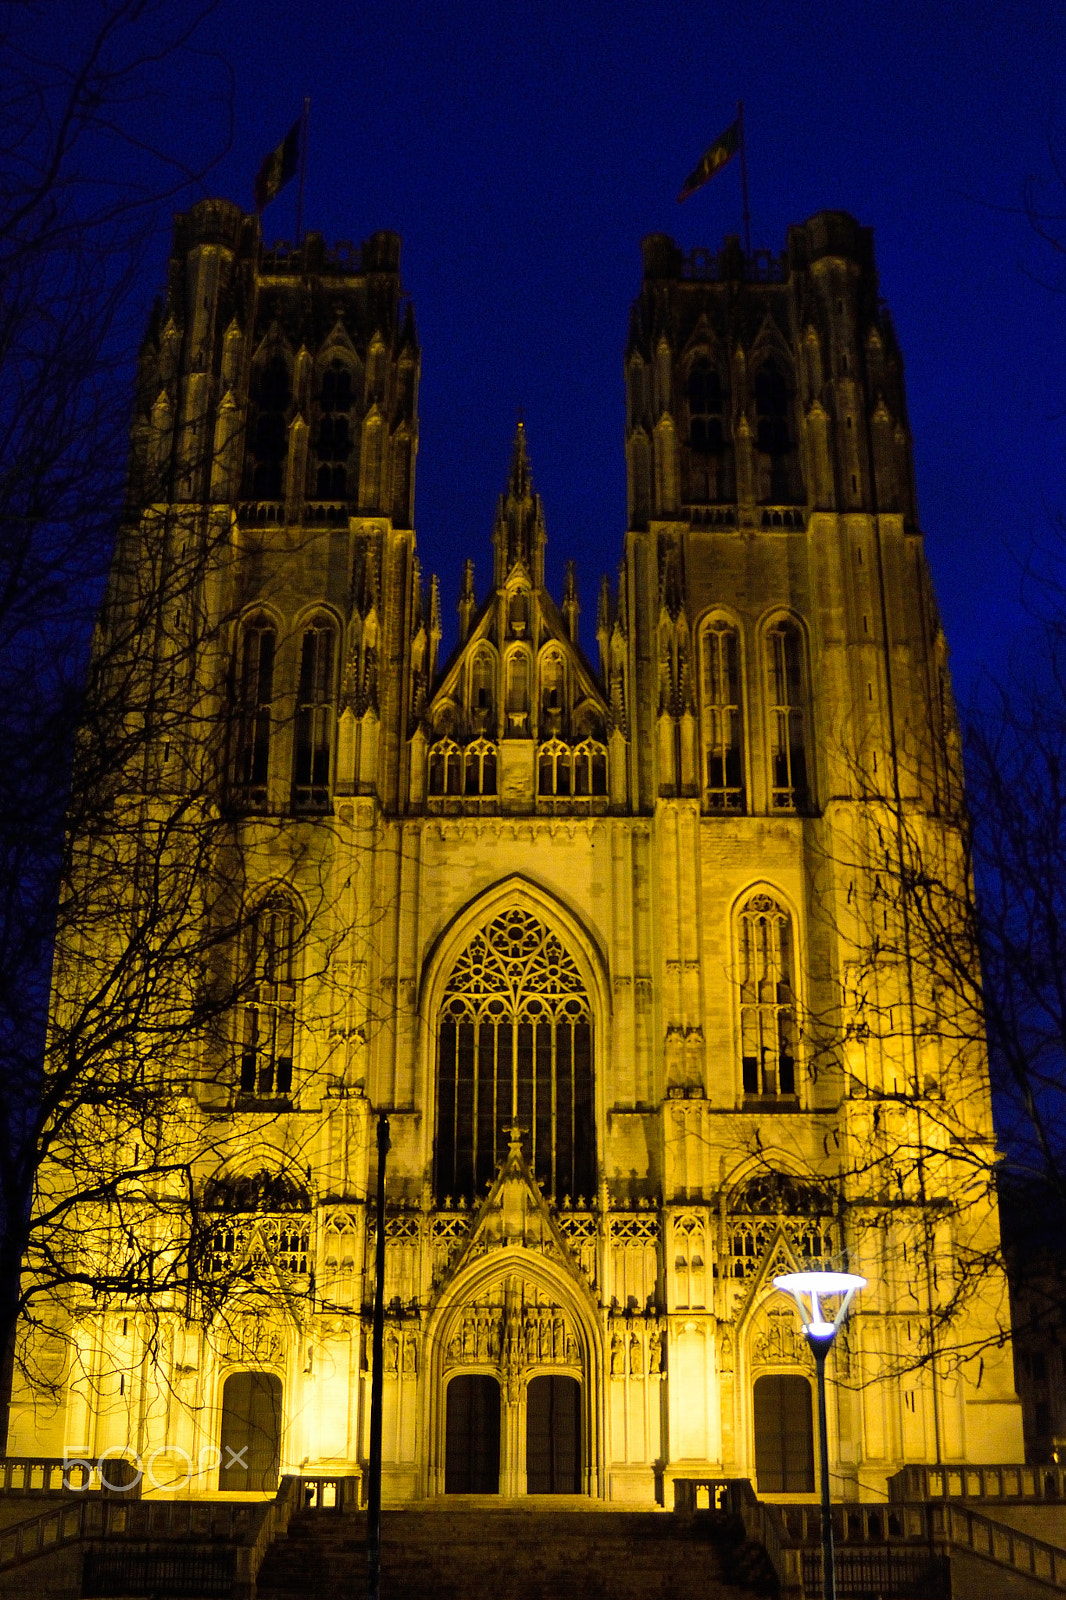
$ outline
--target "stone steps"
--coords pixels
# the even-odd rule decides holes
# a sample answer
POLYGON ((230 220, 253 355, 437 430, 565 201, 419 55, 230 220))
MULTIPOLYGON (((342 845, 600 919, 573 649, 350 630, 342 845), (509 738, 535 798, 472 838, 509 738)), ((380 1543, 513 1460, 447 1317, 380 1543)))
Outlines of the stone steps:
MULTIPOLYGON (((490 1510, 465 1502, 437 1503, 431 1507, 384 1512, 382 1522, 382 1600, 616 1600, 740 1600, 772 1592, 772 1577, 763 1551, 745 1544, 739 1524, 725 1515, 707 1514, 684 1520, 664 1513, 563 1509, 542 1502, 516 1509, 501 1501, 490 1510)), ((356 1600, 366 1588, 365 1515, 307 1511, 293 1519, 287 1536, 273 1544, 259 1573, 258 1600, 356 1600)))

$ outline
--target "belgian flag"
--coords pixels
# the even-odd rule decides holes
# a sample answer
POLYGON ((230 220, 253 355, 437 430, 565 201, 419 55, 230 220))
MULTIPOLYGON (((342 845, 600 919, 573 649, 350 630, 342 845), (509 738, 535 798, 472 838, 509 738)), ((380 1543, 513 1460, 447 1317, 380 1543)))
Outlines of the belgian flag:
POLYGON ((677 198, 680 203, 705 184, 739 152, 741 139, 740 122, 739 116, 723 133, 716 138, 703 154, 697 166, 685 181, 677 198))
POLYGON ((299 171, 301 131, 304 118, 300 117, 293 125, 281 143, 263 160, 255 180, 254 191, 256 210, 261 214, 267 204, 271 202, 284 186, 299 171))

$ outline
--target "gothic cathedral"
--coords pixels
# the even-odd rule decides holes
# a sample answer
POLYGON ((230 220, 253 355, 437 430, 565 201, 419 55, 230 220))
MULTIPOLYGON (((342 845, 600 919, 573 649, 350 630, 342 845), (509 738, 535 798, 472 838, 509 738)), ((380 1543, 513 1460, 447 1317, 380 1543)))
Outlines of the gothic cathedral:
MULTIPOLYGON (((74 1353, 46 1400, 23 1384, 13 1406, 12 1452, 152 1457, 159 1493, 268 1493, 285 1471, 364 1473, 368 1450, 377 1114, 389 1115, 383 1376, 385 1503, 443 1495, 565 1493, 670 1507, 677 1479, 749 1477, 762 1495, 811 1498, 817 1487, 812 1365, 794 1311, 770 1279, 812 1261, 867 1276, 830 1366, 831 1478, 835 1496, 882 1498, 887 1477, 909 1462, 1021 1460, 1003 1276, 989 1264, 956 1329, 947 1310, 958 1269, 999 1237, 995 1203, 952 1152, 994 1149, 985 1056, 944 1046, 934 1027, 873 1021, 933 1006, 931 977, 894 957, 867 969, 863 926, 894 911, 881 838, 886 817, 937 840, 954 739, 946 654, 918 527, 900 355, 878 289, 871 232, 839 212, 792 227, 780 255, 681 250, 664 234, 648 237, 625 349, 627 518, 618 577, 599 593, 595 660, 582 651, 573 569, 558 600, 545 587, 546 518, 520 423, 485 553, 462 574, 456 644, 444 660, 437 581, 424 585, 414 529, 420 351, 393 233, 330 249, 313 233, 297 249, 265 249, 255 217, 213 200, 178 218, 166 294, 141 355, 123 582, 162 527, 211 545, 197 594, 196 704, 217 706, 213 806, 240 857, 240 937, 204 959, 235 971, 230 998, 192 1045, 169 1106, 174 1144, 190 1150, 190 1224, 201 1231, 184 1292, 142 1307, 135 1286, 64 1302, 61 1333, 74 1353)), ((171 743, 145 768, 167 793, 171 743)))

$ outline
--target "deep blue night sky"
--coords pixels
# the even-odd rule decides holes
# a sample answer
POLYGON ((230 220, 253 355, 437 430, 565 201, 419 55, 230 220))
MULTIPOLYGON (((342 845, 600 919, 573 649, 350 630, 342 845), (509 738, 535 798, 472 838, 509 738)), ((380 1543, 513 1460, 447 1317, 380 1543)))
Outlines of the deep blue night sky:
MULTIPOLYGON (((1055 184, 1049 141, 1066 164, 1066 104, 1055 106, 1066 54, 1066 7, 1023 0, 1012 5, 906 0, 891 7, 798 0, 736 0, 731 4, 570 0, 304 5, 287 0, 223 1, 201 37, 234 64, 237 136, 209 187, 249 206, 255 168, 312 96, 305 224, 336 240, 390 226, 403 234, 403 279, 414 297, 423 352, 416 523, 424 568, 441 573, 450 643, 460 560, 473 553, 481 594, 489 575, 488 536, 519 407, 523 410, 549 534, 549 581, 557 593, 566 556, 578 558, 585 639, 591 638, 599 572, 616 567, 624 526, 622 357, 629 304, 638 287, 641 235, 668 230, 684 245, 714 245, 741 226, 737 162, 681 207, 675 198, 683 178, 745 100, 755 246, 782 248, 788 224, 822 208, 845 208, 875 229, 882 285, 905 353, 921 512, 957 676, 965 690, 982 663, 1002 667, 1007 644, 1025 624, 1019 564, 1066 498, 1061 462, 1066 426, 1066 293, 1053 293, 1056 257, 1036 240, 1020 208, 1024 181, 1033 176, 1048 207, 1066 213, 1066 195, 1055 184)), ((295 184, 266 211, 267 238, 293 236, 295 184)), ((212 138, 210 101, 199 103, 197 137, 212 138)))

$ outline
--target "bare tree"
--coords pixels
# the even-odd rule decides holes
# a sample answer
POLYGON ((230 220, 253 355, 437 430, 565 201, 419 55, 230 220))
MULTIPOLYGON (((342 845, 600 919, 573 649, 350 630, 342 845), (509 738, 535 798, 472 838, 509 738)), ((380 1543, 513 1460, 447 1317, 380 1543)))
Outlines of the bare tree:
MULTIPOLYGON (((935 748, 901 766, 895 785, 853 753, 849 760, 851 800, 829 830, 816 873, 814 941, 831 977, 813 983, 803 1026, 806 1061, 817 1080, 832 1082, 851 1106, 842 1133, 812 1176, 840 1221, 832 1242, 848 1261, 895 1285, 889 1299, 905 1313, 909 1336, 893 1353, 896 1369, 981 1370, 1007 1346, 1013 1319, 1006 1292, 1010 1261, 998 1218, 1001 1202, 1031 1208, 1022 1230, 1046 1247, 1066 1211, 1066 1142, 1062 1135, 1066 1074, 1066 667, 1060 630, 1051 622, 1026 671, 985 689, 961 720, 947 704, 935 748)), ((1047 1325, 1066 1315, 1066 1278, 1045 1270, 1033 1314, 1047 1325)))
MULTIPOLYGON (((90 652, 94 620, 114 551, 123 498, 134 331, 141 319, 134 289, 173 201, 197 188, 225 143, 230 88, 228 69, 204 52, 200 35, 211 3, 164 6, 153 0, 104 0, 88 5, 5 4, 0 11, 0 624, 0 693, 4 706, 4 758, 0 766, 0 1038, 4 1061, 0 1132, 0 1343, 7 1349, 16 1317, 51 1280, 63 1282, 75 1271, 63 1197, 41 1173, 65 1162, 71 1193, 80 1183, 107 1204, 107 1164, 82 1141, 86 1120, 146 1128, 141 1165, 150 1160, 153 1108, 143 1072, 119 1091, 117 1074, 103 1071, 107 1032, 102 1024, 107 996, 125 1007, 124 1028, 146 1025, 144 988, 167 986, 159 965, 172 945, 182 877, 209 839, 191 820, 205 793, 187 782, 156 827, 161 851, 155 875, 123 862, 124 914, 110 929, 112 972, 66 988, 63 1017, 44 1040, 54 945, 56 988, 66 985, 74 950, 93 949, 92 920, 118 886, 119 854, 103 838, 132 795, 158 737, 166 735, 144 658, 154 630, 147 596, 123 600, 90 652), (166 86, 194 51, 213 130, 211 154, 187 154, 188 103, 181 103, 180 139, 166 86), (59 41, 50 55, 40 41, 59 41)), ((192 594, 201 578, 187 566, 171 574, 169 595, 192 594)), ((134 1270, 108 1245, 103 1280, 134 1270)))

